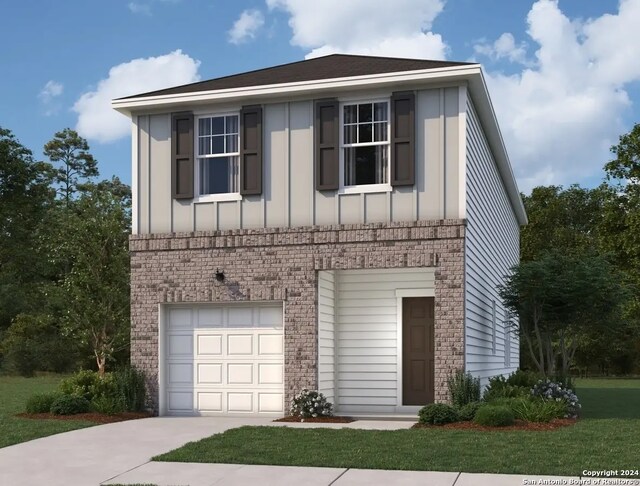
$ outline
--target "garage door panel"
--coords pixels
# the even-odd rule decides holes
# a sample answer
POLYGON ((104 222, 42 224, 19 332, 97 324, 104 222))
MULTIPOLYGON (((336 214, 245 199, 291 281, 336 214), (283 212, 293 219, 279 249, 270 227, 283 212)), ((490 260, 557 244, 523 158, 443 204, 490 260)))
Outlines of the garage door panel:
POLYGON ((168 315, 165 363, 166 412, 176 414, 278 414, 284 411, 284 370, 282 316, 282 306, 220 306, 197 304, 188 309, 183 305, 179 308, 166 311, 168 315), (170 321, 175 318, 177 325, 170 321))
POLYGON ((253 392, 227 392, 227 412, 253 412, 253 392))
POLYGON ((251 355, 253 352, 253 334, 231 334, 227 336, 227 355, 251 355))
POLYGON ((197 351, 198 357, 205 356, 213 356, 222 355, 223 351, 223 335, 209 335, 197 334, 197 351))
POLYGON ((253 384, 253 363, 227 363, 227 383, 230 385, 240 385, 253 384))
POLYGON ((168 368, 168 380, 170 385, 191 385, 193 382, 193 365, 190 363, 169 363, 168 368))
POLYGON ((254 309, 246 307, 240 307, 236 308, 230 307, 228 310, 228 327, 232 328, 237 327, 242 327, 242 328, 254 326, 253 313, 254 309))
POLYGON ((170 329, 183 329, 192 327, 192 309, 186 308, 174 308, 169 310, 169 314, 168 319, 170 329))
POLYGON ((224 308, 199 308, 197 311, 197 323, 196 327, 201 328, 222 328, 224 324, 223 318, 224 308))
POLYGON ((168 341, 168 354, 169 358, 181 356, 189 356, 189 357, 193 355, 193 337, 192 332, 188 334, 178 334, 170 335, 168 341))
POLYGON ((197 385, 219 385, 223 383, 223 363, 197 363, 197 385))
POLYGON ((223 392, 197 392, 197 409, 202 412, 223 412, 223 392))
POLYGON ((283 393, 258 393, 258 412, 281 412, 283 408, 283 393))
POLYGON ((263 355, 283 355, 283 339, 281 334, 258 334, 258 354, 262 356, 263 355))
POLYGON ((193 392, 189 391, 170 391, 168 394, 168 411, 171 412, 185 413, 189 413, 193 411, 193 392))
POLYGON ((258 363, 258 384, 283 384, 283 365, 278 363, 258 363))

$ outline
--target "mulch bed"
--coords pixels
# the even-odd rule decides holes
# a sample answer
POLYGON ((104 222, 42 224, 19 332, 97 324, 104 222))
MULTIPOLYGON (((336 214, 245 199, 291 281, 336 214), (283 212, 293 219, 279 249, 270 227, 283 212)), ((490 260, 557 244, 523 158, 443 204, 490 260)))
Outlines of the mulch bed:
POLYGON ((16 415, 16 417, 39 420, 47 419, 58 420, 75 420, 88 421, 100 424, 105 424, 151 417, 154 416, 147 412, 125 412, 111 415, 98 413, 84 413, 72 415, 56 415, 49 413, 36 413, 38 414, 21 413, 16 415))
POLYGON ((274 422, 292 422, 319 423, 349 423, 354 421, 354 419, 350 417, 335 416, 333 417, 325 417, 307 418, 303 419, 299 417, 292 416, 289 416, 274 420, 274 422))
POLYGON ((470 421, 452 423, 438 426, 434 425, 416 423, 412 428, 421 429, 448 429, 467 430, 490 431, 512 431, 516 430, 535 431, 548 431, 576 424, 576 419, 556 419, 546 423, 528 422, 517 420, 513 426, 495 427, 483 426, 470 421))

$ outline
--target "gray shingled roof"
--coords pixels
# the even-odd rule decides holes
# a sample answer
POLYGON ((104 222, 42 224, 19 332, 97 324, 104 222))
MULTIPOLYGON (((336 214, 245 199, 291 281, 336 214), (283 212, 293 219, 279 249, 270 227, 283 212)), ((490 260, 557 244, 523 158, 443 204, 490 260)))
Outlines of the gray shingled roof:
POLYGON ((421 70, 466 65, 470 63, 367 56, 334 54, 326 56, 257 70, 169 88, 121 98, 125 99, 219 90, 235 88, 338 78, 385 73, 421 70))

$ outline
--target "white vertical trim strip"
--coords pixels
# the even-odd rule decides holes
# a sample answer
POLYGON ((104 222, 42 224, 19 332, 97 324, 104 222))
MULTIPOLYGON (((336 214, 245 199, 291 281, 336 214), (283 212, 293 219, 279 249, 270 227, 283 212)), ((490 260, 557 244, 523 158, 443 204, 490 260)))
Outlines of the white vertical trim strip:
POLYGON ((446 219, 447 217, 446 199, 447 193, 447 160, 446 145, 447 141, 446 136, 445 96, 445 88, 439 88, 439 124, 440 128, 439 147, 440 162, 442 169, 440 181, 441 189, 441 208, 440 206, 441 219, 446 219))
POLYGON ((401 296, 397 296, 396 301, 396 335, 397 343, 396 362, 397 366, 396 389, 396 407, 398 408, 403 406, 403 391, 402 387, 403 377, 403 359, 402 352, 403 334, 402 330, 403 326, 402 312, 403 310, 402 305, 403 299, 401 296))
MULTIPOLYGON (((285 227, 291 227, 291 210, 290 206, 291 196, 290 174, 291 168, 291 147, 290 114, 290 102, 285 102, 285 136, 286 140, 284 161, 285 159, 284 183, 285 187, 284 216, 285 227)), ((265 181, 263 181, 264 186, 265 181)))
POLYGON ((329 272, 333 274, 334 283, 333 287, 334 293, 334 324, 333 328, 334 334, 334 409, 337 410, 339 406, 339 365, 338 354, 339 350, 338 346, 339 342, 339 309, 340 307, 337 302, 337 297, 339 290, 339 280, 340 270, 333 270, 329 272))
POLYGON ((158 373, 159 411, 159 416, 164 416, 167 412, 166 396, 165 373, 166 354, 165 347, 166 346, 165 341, 166 328, 164 320, 165 309, 162 304, 158 304, 158 373))
POLYGON ((151 151, 152 149, 151 122, 151 115, 146 116, 146 122, 147 144, 148 145, 147 152, 147 201, 148 206, 147 209, 147 220, 148 234, 153 232, 151 221, 151 214, 152 198, 151 193, 152 183, 151 185, 152 169, 151 167, 152 163, 152 155, 151 151))
POLYGON ((459 205, 459 218, 466 219, 466 208, 467 194, 466 187, 467 171, 466 156, 467 148, 466 131, 467 117, 466 112, 467 108, 467 85, 462 85, 458 87, 459 99, 458 115, 459 125, 458 130, 459 146, 458 150, 459 158, 459 205))
POLYGON ((138 143, 139 139, 138 116, 134 115, 131 121, 132 143, 131 147, 132 161, 132 177, 131 181, 132 201, 131 213, 132 221, 132 225, 131 230, 134 235, 139 233, 139 216, 138 212, 139 182, 139 175, 140 165, 138 143))

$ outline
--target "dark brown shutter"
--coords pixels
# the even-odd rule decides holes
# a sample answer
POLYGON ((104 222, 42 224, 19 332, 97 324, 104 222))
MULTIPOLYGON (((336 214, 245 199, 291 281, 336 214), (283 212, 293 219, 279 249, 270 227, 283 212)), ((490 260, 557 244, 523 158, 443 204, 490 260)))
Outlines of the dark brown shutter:
POLYGON ((339 188, 339 105, 337 100, 322 100, 315 103, 314 155, 316 186, 316 190, 335 190, 339 188))
POLYGON ((413 93, 409 92, 403 93, 393 93, 391 100, 391 186, 399 186, 414 185, 415 179, 415 98, 413 93))
POLYGON ((172 115, 171 151, 172 157, 172 194, 174 199, 190 199, 194 197, 194 121, 193 114, 189 112, 177 113, 172 115))
POLYGON ((262 139, 262 108, 259 106, 247 106, 242 108, 240 115, 240 193, 243 195, 258 195, 262 194, 262 176, 263 172, 262 139))

